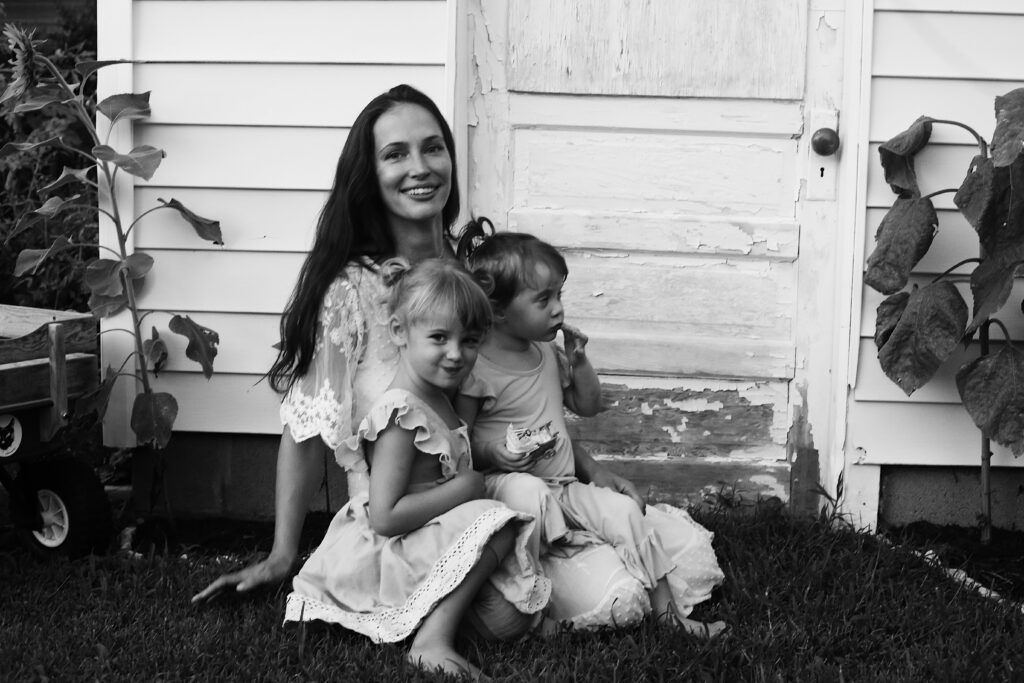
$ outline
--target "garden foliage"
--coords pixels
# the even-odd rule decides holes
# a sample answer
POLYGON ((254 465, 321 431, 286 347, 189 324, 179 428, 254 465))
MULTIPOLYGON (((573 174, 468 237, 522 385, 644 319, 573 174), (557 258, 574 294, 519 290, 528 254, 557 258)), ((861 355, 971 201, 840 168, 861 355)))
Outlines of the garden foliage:
MULTIPOLYGON (((14 141, 38 141, 59 137, 63 144, 41 146, 26 152, 0 157, 0 183, 3 199, 0 210, 0 303, 49 309, 87 311, 88 292, 83 281, 85 264, 97 255, 95 248, 88 245, 96 242, 97 229, 96 194, 94 187, 83 185, 78 188, 84 206, 73 212, 68 212, 54 220, 45 219, 30 230, 12 234, 20 218, 42 204, 46 197, 40 190, 61 173, 64 166, 76 166, 82 158, 77 150, 89 151, 92 146, 87 132, 78 119, 65 109, 55 108, 15 113, 9 105, 0 114, 0 145, 14 141), (48 246, 57 235, 64 235, 80 246, 56 254, 30 275, 16 278, 13 274, 16 256, 22 249, 48 246)), ((96 59, 96 21, 93 7, 79 10, 66 9, 61 12, 59 25, 46 33, 51 59, 66 80, 73 76, 75 63, 96 59)), ((83 96, 87 109, 95 110, 93 80, 85 85, 83 96)), ((0 64, 8 65, 15 57, 5 41, 0 41, 0 64)), ((0 92, 4 91, 10 81, 11 69, 0 69, 0 92)))
MULTIPOLYGON (((135 350, 124 359, 119 369, 108 367, 100 389, 76 402, 75 411, 78 415, 95 411, 102 417, 114 383, 122 374, 137 380, 142 387, 133 404, 130 424, 140 444, 163 448, 168 443, 179 406, 170 393, 154 391, 149 377, 164 368, 169 352, 155 325, 147 335, 143 323, 152 312, 140 313, 136 293, 154 264, 148 253, 128 253, 129 234, 147 214, 163 209, 175 211, 203 239, 223 244, 219 223, 196 214, 175 199, 166 200, 134 217, 122 215, 114 190, 120 172, 151 180, 166 152, 145 144, 128 151, 114 149, 101 138, 95 122, 96 112, 110 121, 110 129, 150 116, 149 93, 117 93, 95 104, 93 78, 98 70, 120 61, 86 61, 77 63, 71 72, 59 68, 51 58, 42 54, 40 41, 35 40, 33 33, 8 24, 3 32, 13 55, 11 77, 0 97, 0 106, 10 117, 30 116, 67 123, 35 127, 34 134, 21 142, 8 142, 0 148, 0 160, 43 154, 45 150, 60 149, 75 153, 75 166, 66 166, 44 186, 37 188, 38 202, 22 207, 15 224, 5 237, 6 245, 22 235, 53 230, 51 239, 39 248, 26 248, 20 251, 13 271, 16 276, 34 275, 65 253, 98 248, 103 255, 89 260, 80 276, 89 290, 88 307, 98 318, 129 311, 131 328, 111 331, 132 334, 135 350), (80 215, 95 215, 97 210, 110 221, 117 235, 116 249, 84 241, 83 232, 52 227, 80 223, 80 215), (75 130, 86 136, 85 151, 79 141, 68 139, 75 130), (96 207, 97 193, 111 197, 109 204, 96 207)), ((187 316, 171 315, 167 328, 189 339, 185 356, 201 365, 205 377, 211 377, 220 336, 187 316)))
MULTIPOLYGON (((885 374, 909 395, 928 382, 961 344, 969 345, 977 332, 983 340, 981 356, 962 365, 956 375, 956 385, 965 408, 985 437, 1010 448, 1016 457, 1024 453, 1024 353, 1013 344, 1003 322, 991 316, 1002 311, 1012 292, 1015 274, 1024 262, 1024 87, 995 98, 995 126, 990 147, 981 136, 963 123, 921 116, 904 131, 881 145, 879 151, 885 178, 897 198, 877 229, 875 249, 868 259, 864 282, 888 297, 878 306, 875 335, 879 361, 885 374), (966 258, 926 285, 907 288, 913 268, 929 250, 939 222, 931 198, 941 193, 955 193, 953 202, 978 236, 978 254, 966 258), (934 124, 961 126, 975 137, 978 149, 959 188, 942 190, 922 195, 915 170, 915 156, 928 144, 934 124), (971 307, 954 284, 953 270, 970 263, 976 264, 970 276, 971 307), (1005 343, 988 353, 988 327, 993 324, 1001 327, 1005 343)), ((1019 309, 1004 309, 1015 315, 1019 309)))

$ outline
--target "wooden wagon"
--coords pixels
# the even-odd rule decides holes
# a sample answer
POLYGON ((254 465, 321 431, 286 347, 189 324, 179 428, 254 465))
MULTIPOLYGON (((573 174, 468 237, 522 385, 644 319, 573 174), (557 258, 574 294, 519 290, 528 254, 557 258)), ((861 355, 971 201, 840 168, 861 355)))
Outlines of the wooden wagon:
POLYGON ((12 519, 19 535, 38 553, 77 556, 105 546, 110 537, 111 521, 110 506, 103 487, 91 466, 79 459, 60 454, 53 438, 70 417, 69 402, 97 389, 99 376, 96 321, 90 314, 0 305, 0 482, 8 492, 12 519))

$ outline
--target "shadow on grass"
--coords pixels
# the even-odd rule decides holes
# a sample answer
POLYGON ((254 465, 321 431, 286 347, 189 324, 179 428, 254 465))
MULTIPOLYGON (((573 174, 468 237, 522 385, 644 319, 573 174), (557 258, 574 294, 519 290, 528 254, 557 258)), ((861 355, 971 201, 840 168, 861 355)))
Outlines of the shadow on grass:
MULTIPOLYGON (((564 633, 549 640, 472 644, 468 655, 501 681, 604 681, 716 680, 736 681, 910 681, 1014 680, 1024 668, 1024 615, 1017 606, 986 599, 964 589, 909 550, 889 544, 872 535, 831 529, 821 522, 793 519, 778 509, 756 509, 749 512, 695 511, 693 515, 715 533, 715 544, 727 581, 692 617, 703 620, 724 619, 733 627, 728 638, 705 644, 681 633, 644 624, 616 631, 564 633)), ((295 681, 431 680, 430 676, 405 668, 403 644, 380 646, 338 627, 282 625, 285 585, 244 598, 232 597, 203 608, 191 608, 188 597, 220 573, 241 566, 270 547, 271 526, 204 522, 194 528, 179 522, 176 538, 152 545, 135 559, 122 554, 45 564, 16 548, 0 553, 0 680, 140 680, 295 681)), ((311 518, 303 538, 307 550, 320 538, 326 519, 311 518)))

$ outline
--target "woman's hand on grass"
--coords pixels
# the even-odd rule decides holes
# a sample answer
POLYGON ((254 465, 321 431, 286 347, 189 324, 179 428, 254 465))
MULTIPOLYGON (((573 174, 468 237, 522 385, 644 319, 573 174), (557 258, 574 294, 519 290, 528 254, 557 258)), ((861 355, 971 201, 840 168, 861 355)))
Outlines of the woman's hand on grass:
POLYGON ((291 572, 294 561, 289 558, 279 557, 271 554, 266 559, 232 573, 222 575, 211 583, 204 589, 192 597, 191 604, 201 604, 211 602, 225 592, 231 589, 238 593, 244 593, 265 585, 279 583, 287 579, 291 572))

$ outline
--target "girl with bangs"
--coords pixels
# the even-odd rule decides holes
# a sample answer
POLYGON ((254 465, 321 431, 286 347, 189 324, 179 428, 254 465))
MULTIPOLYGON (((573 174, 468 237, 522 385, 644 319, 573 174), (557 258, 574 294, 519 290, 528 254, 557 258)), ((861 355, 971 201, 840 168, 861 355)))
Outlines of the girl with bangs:
POLYGON ((286 619, 315 619, 336 623, 380 642, 394 642, 411 637, 409 660, 421 668, 479 677, 480 670, 455 651, 454 642, 461 620, 470 617, 470 607, 480 591, 498 592, 529 622, 547 604, 551 584, 539 573, 526 545, 533 519, 484 496, 483 476, 472 468, 468 429, 454 411, 451 399, 474 366, 480 345, 492 322, 487 296, 466 271, 453 262, 430 258, 411 269, 394 261, 384 264, 385 282, 392 282, 386 330, 399 355, 396 377, 367 413, 347 445, 352 452, 363 451, 369 476, 368 491, 356 495, 336 514, 322 542, 296 576, 286 610, 286 619))

